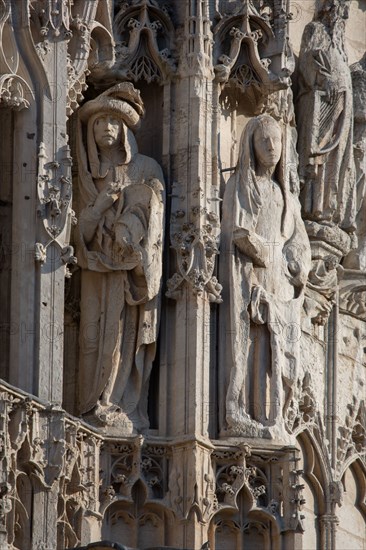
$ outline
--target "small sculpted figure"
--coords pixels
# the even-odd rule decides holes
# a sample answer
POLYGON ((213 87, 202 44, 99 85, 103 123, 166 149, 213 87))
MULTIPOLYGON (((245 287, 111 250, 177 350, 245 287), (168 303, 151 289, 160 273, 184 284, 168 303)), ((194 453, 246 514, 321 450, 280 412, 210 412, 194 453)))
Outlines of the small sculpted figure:
POLYGON ((221 257, 221 279, 223 286, 224 333, 221 342, 221 364, 226 366, 223 383, 226 390, 226 396, 224 425, 229 432, 239 435, 260 434, 261 426, 283 425, 283 415, 294 394, 297 379, 300 327, 300 315, 303 302, 304 289, 311 263, 310 245, 300 213, 299 200, 290 191, 286 182, 283 155, 284 145, 280 126, 270 115, 262 115, 249 121, 241 138, 238 162, 235 173, 229 180, 224 194, 222 228, 221 257))
POLYGON ((345 22, 348 17, 349 0, 322 0, 315 20, 306 26, 303 34, 299 60, 299 94, 297 99, 298 149, 300 160, 299 170, 302 187, 301 199, 305 219, 338 226, 348 232, 353 232, 355 227, 356 200, 355 191, 355 175, 353 153, 353 105, 351 76, 345 49, 345 22))
POLYGON ((119 433, 146 429, 149 424, 147 416, 148 383, 155 352, 158 328, 160 290, 161 286, 164 203, 164 182, 161 168, 154 160, 138 153, 133 131, 137 129, 144 111, 139 92, 129 83, 119 83, 79 109, 78 161, 79 165, 81 206, 78 229, 78 259, 82 268, 81 295, 79 398, 80 413, 99 425, 117 428, 119 433))

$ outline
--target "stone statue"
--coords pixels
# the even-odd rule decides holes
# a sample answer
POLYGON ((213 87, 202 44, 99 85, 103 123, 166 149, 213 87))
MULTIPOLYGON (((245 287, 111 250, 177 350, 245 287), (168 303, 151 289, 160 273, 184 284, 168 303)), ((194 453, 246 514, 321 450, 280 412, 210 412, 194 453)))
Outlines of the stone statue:
POLYGON ((140 94, 131 83, 119 83, 79 109, 78 161, 79 165, 81 206, 78 234, 78 261, 82 268, 81 295, 79 390, 80 413, 87 414, 92 422, 118 429, 118 433, 148 428, 147 408, 148 383, 155 352, 158 328, 161 281, 164 205, 164 182, 161 168, 154 160, 138 153, 133 131, 137 129, 144 111, 140 94))
POLYGON ((226 389, 225 421, 228 431, 240 435, 259 435, 260 425, 272 426, 282 424, 283 413, 293 397, 297 376, 300 330, 300 314, 303 302, 303 293, 311 263, 310 245, 300 211, 300 205, 296 195, 290 192, 284 159, 285 142, 283 144, 281 126, 267 113, 249 121, 242 136, 237 167, 226 188, 223 203, 221 255, 221 280, 223 287, 225 333, 221 341, 221 364, 226 366, 224 385, 226 389))
POLYGON ((348 232, 354 231, 356 202, 355 193, 355 179, 353 153, 353 106, 351 77, 346 54, 344 33, 345 21, 348 17, 349 0, 322 0, 316 19, 306 26, 303 34, 299 60, 299 93, 297 101, 297 120, 299 132, 298 147, 300 159, 300 179, 302 186, 301 200, 305 219, 338 226, 348 232))
POLYGON ((351 72, 353 88, 354 112, 354 136, 353 140, 356 171, 357 209, 356 226, 356 231, 358 242, 357 247, 349 252, 343 263, 344 267, 357 270, 366 271, 366 52, 362 59, 351 66, 351 72))

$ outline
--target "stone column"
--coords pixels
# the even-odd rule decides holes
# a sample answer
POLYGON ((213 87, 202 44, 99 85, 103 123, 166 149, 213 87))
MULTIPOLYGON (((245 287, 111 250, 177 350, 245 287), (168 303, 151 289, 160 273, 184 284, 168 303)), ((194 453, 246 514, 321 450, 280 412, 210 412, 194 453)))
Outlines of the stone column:
POLYGON ((211 447, 207 439, 209 426, 210 396, 210 371, 213 359, 210 353, 210 341, 211 303, 220 301, 219 285, 213 275, 216 254, 219 222, 218 211, 218 189, 212 186, 212 130, 213 72, 211 51, 212 43, 208 1, 188 0, 186 6, 177 79, 175 91, 176 135, 172 147, 173 163, 172 210, 170 222, 170 239, 176 254, 176 272, 168 282, 168 297, 176 299, 173 353, 168 385, 166 389, 170 414, 167 420, 167 433, 177 437, 173 458, 173 467, 170 480, 170 486, 180 486, 181 494, 174 499, 180 521, 177 527, 177 542, 187 548, 197 548, 208 540, 203 500, 207 482, 205 476, 211 479, 211 468, 210 461, 211 447))
POLYGON ((339 521, 336 515, 332 514, 325 514, 319 518, 320 528, 320 537, 321 547, 325 550, 336 550, 336 531, 339 521))
MULTIPOLYGON (((71 224, 75 220, 72 208, 71 159, 67 131, 68 116, 78 105, 86 86, 85 81, 93 29, 98 26, 104 52, 98 49, 100 44, 95 36, 95 57, 106 65, 115 58, 111 50, 113 41, 107 29, 98 20, 98 0, 82 1, 75 6, 66 0, 42 0, 38 2, 11 0, 11 20, 24 75, 28 82, 30 106, 16 117, 14 136, 17 147, 14 152, 13 199, 13 242, 20 250, 12 259, 13 277, 11 303, 11 332, 9 381, 17 387, 55 404, 62 404, 64 301, 64 279, 70 274, 66 264, 77 262, 69 243, 71 224)), ((102 11, 103 23, 108 22, 110 3, 102 11)))
POLYGON ((72 34, 69 27, 70 15, 63 2, 57 2, 54 10, 47 1, 37 10, 27 2, 14 1, 12 5, 13 23, 20 53, 29 72, 35 99, 32 112, 27 114, 28 122, 17 117, 15 134, 20 148, 15 152, 19 169, 14 175, 14 241, 23 245, 26 254, 13 256, 13 267, 15 277, 12 290, 12 324, 19 328, 11 337, 10 360, 10 382, 15 385, 46 400, 56 403, 62 403, 64 279, 65 275, 65 265, 72 255, 68 247, 71 215, 71 182, 70 178, 71 160, 67 141, 66 120, 68 69, 68 42, 72 34), (33 30, 39 17, 39 42, 35 46, 36 36, 32 38, 30 12, 33 17, 33 30))
POLYGON ((208 2, 191 1, 187 3, 187 13, 185 19, 183 50, 180 56, 179 79, 176 85, 176 121, 177 133, 174 145, 174 152, 171 227, 171 242, 176 253, 177 265, 176 273, 168 281, 168 296, 176 299, 175 354, 171 387, 167 389, 173 397, 176 413, 170 420, 169 432, 176 434, 201 434, 206 436, 208 432, 209 376, 210 358, 209 347, 210 303, 221 301, 219 287, 213 273, 217 250, 218 224, 218 189, 212 185, 212 127, 213 75, 211 56, 211 34, 209 30, 208 2))

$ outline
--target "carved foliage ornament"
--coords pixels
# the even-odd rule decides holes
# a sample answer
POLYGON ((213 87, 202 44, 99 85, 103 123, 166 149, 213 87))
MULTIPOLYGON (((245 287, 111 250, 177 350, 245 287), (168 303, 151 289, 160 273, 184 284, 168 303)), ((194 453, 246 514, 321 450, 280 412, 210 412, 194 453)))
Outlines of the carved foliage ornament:
POLYGON ((216 480, 217 509, 227 506, 231 506, 237 509, 237 496, 241 489, 245 486, 251 495, 253 507, 266 505, 268 481, 264 472, 255 466, 249 464, 251 451, 247 446, 241 450, 231 451, 215 451, 212 455, 216 480))
POLYGON ((103 480, 100 490, 101 509, 103 514, 114 503, 123 500, 130 503, 134 503, 138 493, 146 501, 154 501, 163 503, 168 489, 167 484, 169 464, 171 457, 170 449, 164 445, 144 443, 141 437, 130 443, 116 442, 108 444, 104 447, 102 476, 103 480), (137 487, 141 488, 136 492, 137 487))
MULTIPOLYGON (((176 299, 180 296, 182 285, 187 283, 195 294, 200 296, 206 293, 209 301, 221 303, 221 286, 214 275, 215 259, 218 253, 219 225, 219 218, 215 212, 206 207, 192 206, 187 217, 184 209, 175 210, 172 214, 170 231, 172 246, 176 250, 178 271, 167 282, 168 289, 166 295, 171 298, 176 299)), ((203 198, 203 191, 201 187, 192 191, 192 203, 199 195, 203 198)), ((173 198, 185 199, 176 194, 178 185, 173 183, 173 198)), ((207 200, 209 204, 213 204, 220 199, 214 196, 207 200)))
MULTIPOLYGON (((31 535, 31 526, 33 496, 36 492, 39 497, 52 494, 58 498, 58 517, 57 522, 58 542, 57 546, 61 548, 69 547, 80 542, 81 521, 86 510, 95 514, 97 509, 96 489, 98 485, 98 476, 96 456, 99 455, 99 440, 65 417, 65 413, 51 408, 47 409, 40 403, 4 388, 0 395, 0 426, 1 430, 0 463, 2 478, 0 485, 0 523, 1 533, 6 533, 9 546, 16 548, 27 548, 31 535)), ((36 529, 33 533, 35 547, 40 548, 44 541, 37 540, 36 529)))
POLYGON ((316 423, 318 419, 318 413, 314 390, 310 374, 306 373, 301 384, 301 388, 296 399, 292 399, 286 412, 285 419, 286 427, 290 433, 295 433, 301 430, 306 426, 308 428, 316 423))
POLYGON ((19 55, 11 23, 11 3, 7 0, 0 0, 0 107, 5 107, 16 110, 20 110, 29 107, 29 100, 33 97, 33 93, 27 82, 21 77, 17 73, 19 66, 19 55))
POLYGON ((360 401, 354 396, 352 403, 349 403, 347 407, 348 411, 343 425, 338 427, 337 450, 338 467, 341 471, 346 460, 356 453, 360 456, 365 456, 366 448, 366 410, 364 401, 360 401))
MULTIPOLYGON (((63 149, 63 157, 60 162, 56 161, 47 162, 45 151, 45 145, 41 142, 39 151, 38 178, 37 193, 38 191, 39 204, 37 212, 50 239, 44 244, 40 243, 36 243, 35 248, 35 260, 43 264, 46 261, 48 248, 52 243, 56 245, 60 258, 65 265, 76 263, 76 257, 74 256, 73 247, 65 244, 68 240, 67 235, 69 228, 69 221, 74 224, 76 223, 75 215, 71 207, 72 186, 71 185, 71 159, 69 146, 65 145, 63 149)), ((66 269, 66 275, 69 275, 67 268, 66 269)))
POLYGON ((297 459, 292 452, 286 453, 264 453, 250 452, 250 449, 228 448, 224 450, 218 449, 213 452, 212 457, 216 480, 217 505, 214 521, 217 525, 225 511, 230 508, 238 510, 239 514, 235 517, 242 523, 255 516, 256 512, 260 511, 262 518, 277 522, 281 530, 302 530, 302 516, 301 511, 305 502, 302 494, 304 486, 301 482, 302 470, 296 468, 297 459), (246 503, 243 507, 243 495, 246 503))

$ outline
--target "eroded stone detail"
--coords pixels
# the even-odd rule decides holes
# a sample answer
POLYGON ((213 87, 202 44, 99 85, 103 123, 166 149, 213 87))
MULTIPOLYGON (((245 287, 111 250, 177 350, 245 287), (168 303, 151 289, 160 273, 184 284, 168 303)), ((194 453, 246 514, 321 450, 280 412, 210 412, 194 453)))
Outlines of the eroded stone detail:
POLYGON ((286 426, 289 432, 294 432, 303 430, 304 428, 311 429, 312 426, 316 426, 319 419, 319 414, 318 407, 315 395, 315 391, 312 383, 310 374, 308 372, 304 377, 301 384, 301 388, 297 397, 291 401, 285 415, 285 420, 286 426))
MULTIPOLYGON (((216 212, 209 210, 205 207, 193 206, 187 217, 185 211, 177 210, 172 213, 171 228, 171 242, 177 253, 177 261, 178 271, 167 283, 167 296, 171 298, 179 298, 183 284, 187 283, 196 295, 206 294, 210 302, 221 303, 221 292, 222 286, 214 275, 215 262, 218 251, 219 229, 219 220, 216 212)), ((202 193, 202 188, 192 191, 193 200, 202 193)), ((214 205, 216 197, 212 197, 214 205)))
POLYGON ((345 50, 344 35, 345 21, 348 17, 349 3, 336 0, 323 3, 315 21, 305 27, 299 63, 301 88, 297 99, 300 161, 300 176, 303 185, 302 198, 305 217, 322 223, 335 224, 347 231, 354 231, 355 211, 355 189, 353 147, 353 105, 351 75, 345 50))
POLYGON ((353 398, 353 402, 348 404, 347 409, 347 414, 343 424, 338 428, 337 449, 338 469, 341 471, 345 462, 356 453, 364 457, 366 449, 366 413, 365 404, 363 400, 360 401, 355 395, 353 398))
POLYGON ((72 187, 71 182, 71 168, 72 162, 68 145, 66 144, 59 156, 59 160, 49 160, 46 155, 45 144, 41 141, 38 157, 39 161, 38 166, 38 182, 37 189, 39 201, 39 206, 37 212, 38 216, 42 221, 49 238, 45 244, 40 243, 36 243, 35 248, 35 260, 41 263, 45 263, 47 256, 47 250, 51 244, 55 244, 62 260, 65 265, 69 264, 76 263, 76 259, 73 253, 73 248, 67 244, 69 239, 70 225, 76 223, 75 213, 71 208, 72 187))

